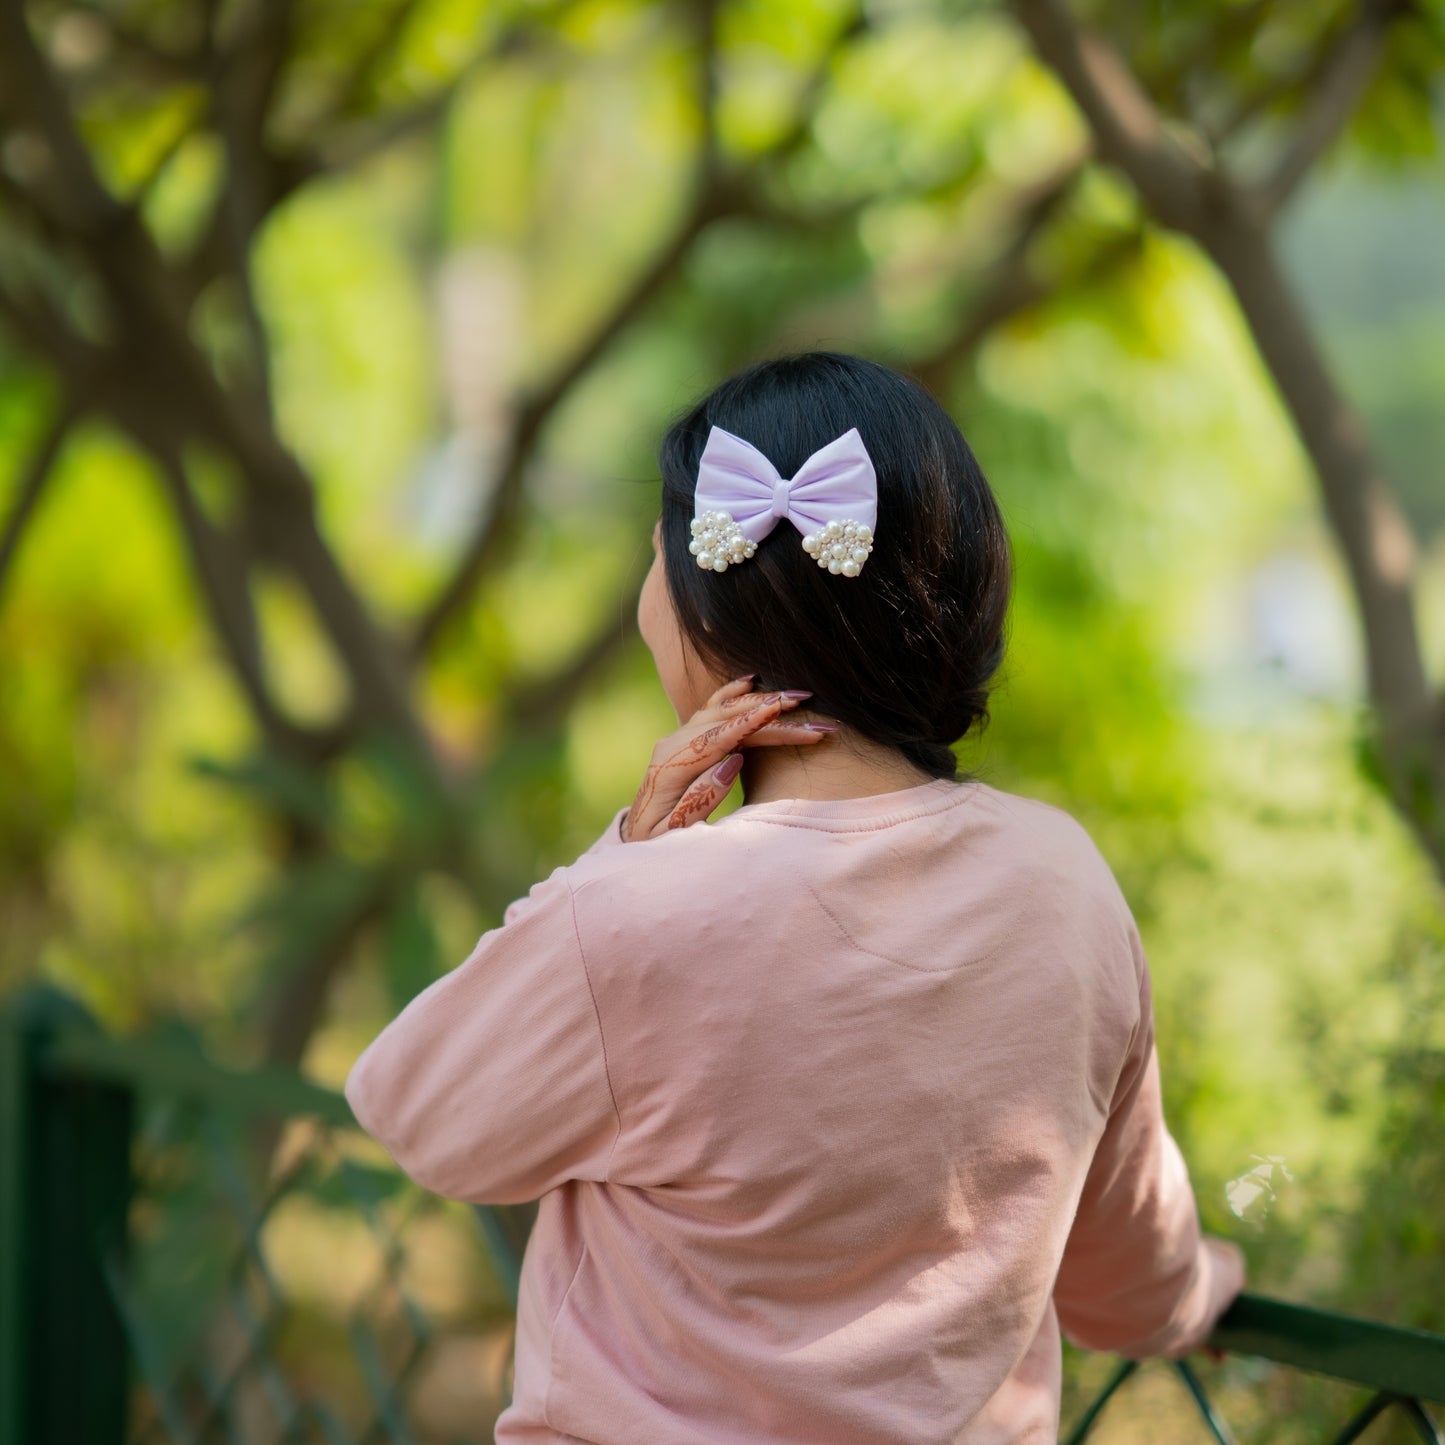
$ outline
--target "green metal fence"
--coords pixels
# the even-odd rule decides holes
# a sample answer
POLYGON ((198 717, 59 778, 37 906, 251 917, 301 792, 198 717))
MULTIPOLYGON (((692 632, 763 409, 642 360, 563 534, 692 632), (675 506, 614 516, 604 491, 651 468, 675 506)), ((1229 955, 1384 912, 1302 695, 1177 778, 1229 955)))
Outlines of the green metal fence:
MULTIPOLYGON (((0 1445, 240 1445, 488 1442, 507 1387, 503 1368, 490 1416, 462 1399, 459 1418, 423 1419, 425 1403, 448 1395, 428 1369, 461 1327, 412 1280, 410 1243, 428 1228, 448 1243, 447 1274, 458 1297, 494 1299, 503 1328, 516 1304, 521 1255, 536 1205, 503 1210, 436 1200, 389 1166, 356 1126, 344 1097, 283 1072, 218 1068, 184 1032, 141 1040, 111 1039, 77 1001, 53 989, 32 986, 0 1007, 0 1445), (330 1273, 326 1306, 299 1298, 297 1278, 330 1273), (273 1257, 283 1236, 299 1251, 280 1272, 273 1257), (280 1231, 288 1210, 297 1228, 280 1231)), ((1445 1402, 1445 1338, 1244 1294, 1210 1337, 1219 1348, 1366 1387, 1371 1395, 1334 1439, 1346 1445, 1387 1413, 1407 1420, 1421 1441, 1445 1443, 1424 1402, 1445 1402)), ((1138 1369, 1177 1371, 1213 1440, 1231 1445, 1231 1435, 1188 1361, 1123 1361, 1065 1438, 1073 1445, 1091 1435, 1109 1399, 1138 1369)), ((479 1355, 471 1353, 461 1373, 473 1380, 479 1355)))

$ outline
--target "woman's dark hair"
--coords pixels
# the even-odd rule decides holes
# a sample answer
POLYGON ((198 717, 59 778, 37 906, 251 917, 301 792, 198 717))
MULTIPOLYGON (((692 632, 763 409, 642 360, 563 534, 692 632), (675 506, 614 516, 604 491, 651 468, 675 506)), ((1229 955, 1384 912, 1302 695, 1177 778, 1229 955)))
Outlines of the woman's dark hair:
POLYGON ((809 688, 808 709, 836 718, 869 739, 895 748, 934 778, 959 778, 954 742, 988 719, 989 684, 1001 662, 1012 575, 1011 549, 998 504, 968 443, 946 412, 921 384, 882 365, 846 354, 812 352, 762 362, 722 383, 670 426, 659 449, 662 490, 661 539, 666 580, 684 640, 713 672, 730 676, 757 670, 759 689, 809 688), (873 552, 856 578, 830 573, 802 549, 798 529, 781 518, 751 558, 720 573, 701 569, 689 548, 699 461, 714 424, 758 447, 784 477, 793 475, 814 451, 856 426, 872 459, 879 484, 873 552))

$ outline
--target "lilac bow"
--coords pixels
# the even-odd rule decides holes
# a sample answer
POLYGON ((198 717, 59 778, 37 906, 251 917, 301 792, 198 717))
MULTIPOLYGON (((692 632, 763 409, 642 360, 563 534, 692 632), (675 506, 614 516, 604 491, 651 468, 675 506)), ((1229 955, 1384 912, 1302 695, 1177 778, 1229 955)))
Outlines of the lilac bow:
POLYGON ((870 550, 877 517, 877 480, 875 470, 858 430, 853 428, 812 454, 791 479, 784 479, 766 456, 746 441, 714 425, 701 458, 695 496, 695 527, 716 512, 725 512, 735 526, 730 533, 755 545, 785 517, 803 534, 805 550, 830 571, 856 575, 870 550))

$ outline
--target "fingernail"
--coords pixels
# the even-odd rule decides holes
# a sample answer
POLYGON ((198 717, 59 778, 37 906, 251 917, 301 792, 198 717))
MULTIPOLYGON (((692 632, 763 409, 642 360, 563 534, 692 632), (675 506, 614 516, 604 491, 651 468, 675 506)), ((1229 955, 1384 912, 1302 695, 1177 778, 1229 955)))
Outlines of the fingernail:
POLYGON ((805 730, 830 733, 838 731, 836 725, 812 722, 807 722, 802 725, 805 730))
POLYGON ((806 690, 790 689, 783 692, 782 696, 786 698, 799 700, 808 698, 813 695, 812 691, 806 690))
POLYGON ((712 776, 717 783, 724 786, 731 784, 741 769, 744 759, 741 753, 730 755, 714 769, 712 776))
POLYGON ((759 678, 760 674, 756 673, 752 673, 736 678, 735 681, 739 683, 746 682, 754 682, 759 678))
POLYGON ((780 701, 782 697, 781 693, 774 692, 761 697, 759 701, 763 704, 769 704, 780 701))

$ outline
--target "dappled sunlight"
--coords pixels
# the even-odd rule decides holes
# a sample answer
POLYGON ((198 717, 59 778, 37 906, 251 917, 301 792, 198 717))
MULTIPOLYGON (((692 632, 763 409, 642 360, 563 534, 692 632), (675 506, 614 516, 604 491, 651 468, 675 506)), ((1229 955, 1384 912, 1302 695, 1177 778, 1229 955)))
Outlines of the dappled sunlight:
POLYGON ((1225 1187, 1226 1198, 1232 1211, 1240 1218, 1256 1221, 1265 1218, 1277 1196, 1275 1179, 1293 1180, 1282 1156, 1255 1156, 1256 1164, 1239 1177, 1228 1182, 1225 1187))

